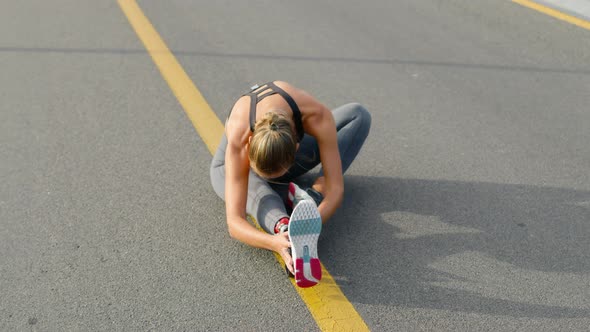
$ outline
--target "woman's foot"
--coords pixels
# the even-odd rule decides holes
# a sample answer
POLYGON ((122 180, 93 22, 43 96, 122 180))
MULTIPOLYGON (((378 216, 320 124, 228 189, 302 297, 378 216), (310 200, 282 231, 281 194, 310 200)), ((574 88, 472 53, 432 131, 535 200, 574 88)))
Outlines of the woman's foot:
POLYGON ((289 224, 288 233, 291 244, 292 256, 295 268, 295 276, 296 284, 300 287, 310 287, 316 285, 321 279, 322 274, 320 261, 318 257, 317 248, 317 242, 321 232, 322 224, 321 217, 317 208, 313 200, 301 200, 295 207, 291 216, 289 224))

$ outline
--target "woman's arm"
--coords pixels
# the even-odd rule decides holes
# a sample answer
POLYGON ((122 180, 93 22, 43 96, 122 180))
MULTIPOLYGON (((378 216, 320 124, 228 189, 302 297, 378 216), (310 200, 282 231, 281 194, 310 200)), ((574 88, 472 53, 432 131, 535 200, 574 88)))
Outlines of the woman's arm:
POLYGON ((344 188, 342 169, 342 164, 338 148, 336 124, 331 111, 307 92, 296 88, 285 82, 278 81, 277 84, 292 96, 300 109, 302 114, 305 132, 315 138, 318 143, 320 154, 320 158, 324 175, 321 187, 324 198, 318 209, 324 223, 330 218, 341 204, 343 196, 344 188))
POLYGON ((317 118, 309 131, 316 139, 318 143, 320 154, 320 158, 324 175, 321 191, 324 197, 318 208, 324 224, 332 216, 341 204, 343 197, 344 189, 341 160, 338 148, 337 139, 337 133, 334 119, 330 110, 322 105, 317 115, 317 118))
POLYGON ((228 230, 231 237, 252 246, 272 250, 271 236, 259 231, 246 220, 246 210, 249 168, 248 153, 248 144, 250 135, 250 131, 247 126, 248 120, 244 119, 244 113, 242 108, 245 104, 243 98, 236 103, 231 113, 231 117, 226 121, 225 129, 228 142, 225 158, 225 192, 226 214, 228 230))
POLYGON ((228 145, 226 149, 225 164, 225 192, 226 214, 228 230, 231 237, 251 246, 274 251, 280 254, 288 267, 293 274, 293 266, 291 257, 288 252, 290 245, 287 235, 281 236, 274 236, 258 230, 246 220, 246 207, 248 191, 248 185, 249 165, 247 153, 249 131, 249 127, 242 127, 241 123, 249 123, 245 120, 240 123, 239 115, 231 121, 229 119, 226 124, 226 134, 228 138, 228 145))

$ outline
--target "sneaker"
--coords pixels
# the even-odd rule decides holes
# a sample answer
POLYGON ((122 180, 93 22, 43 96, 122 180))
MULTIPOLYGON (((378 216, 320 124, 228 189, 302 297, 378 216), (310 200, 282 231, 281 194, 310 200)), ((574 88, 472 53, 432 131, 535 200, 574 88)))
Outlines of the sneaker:
POLYGON ((309 200, 315 204, 315 200, 304 190, 300 188, 295 183, 291 182, 289 184, 288 197, 287 204, 288 204, 290 208, 294 208, 300 202, 304 200, 309 200))
POLYGON ((297 286, 305 288, 316 285, 321 279, 322 274, 320 261, 318 257, 317 248, 317 242, 321 231, 322 225, 321 217, 317 208, 313 200, 303 200, 296 205, 291 216, 289 226, 288 233, 291 244, 292 254, 295 270, 295 279, 297 286))

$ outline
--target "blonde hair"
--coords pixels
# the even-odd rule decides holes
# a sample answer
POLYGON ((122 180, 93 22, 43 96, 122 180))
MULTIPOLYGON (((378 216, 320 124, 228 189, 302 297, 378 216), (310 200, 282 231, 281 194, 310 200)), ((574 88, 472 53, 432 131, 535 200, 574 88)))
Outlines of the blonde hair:
POLYGON ((297 143, 290 121, 285 117, 274 112, 267 112, 263 118, 256 122, 254 131, 251 138, 249 146, 249 157, 251 166, 255 172, 265 174, 275 174, 279 172, 287 170, 294 162, 297 143))

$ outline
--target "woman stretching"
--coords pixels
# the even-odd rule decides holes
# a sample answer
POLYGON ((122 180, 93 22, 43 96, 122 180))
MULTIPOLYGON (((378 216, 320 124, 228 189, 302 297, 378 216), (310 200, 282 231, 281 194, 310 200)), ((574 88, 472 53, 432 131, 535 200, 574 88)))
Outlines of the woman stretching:
POLYGON ((225 133, 211 163, 210 173, 212 185, 217 195, 225 201, 227 223, 230 236, 251 246, 275 251, 282 257, 288 270, 295 275, 297 286, 306 287, 315 285, 321 279, 321 269, 317 254, 317 241, 322 225, 331 217, 342 202, 344 188, 343 175, 359 152, 370 130, 371 116, 361 105, 353 103, 342 106, 331 111, 306 92, 282 81, 275 81, 254 87, 236 101, 226 121, 225 133), (310 188, 300 188, 295 182, 297 178, 321 163, 321 170, 310 188), (245 219, 247 214, 252 215, 266 232, 260 232, 245 219), (290 217, 287 207, 293 209, 290 217))

